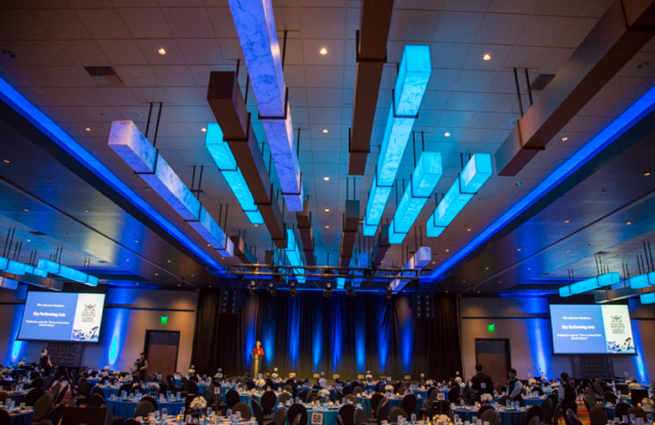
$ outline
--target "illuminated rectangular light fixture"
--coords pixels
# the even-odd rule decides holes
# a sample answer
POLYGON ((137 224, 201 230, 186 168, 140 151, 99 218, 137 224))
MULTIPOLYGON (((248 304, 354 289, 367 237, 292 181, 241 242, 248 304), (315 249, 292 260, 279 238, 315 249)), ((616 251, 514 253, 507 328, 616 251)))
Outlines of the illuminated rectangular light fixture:
POLYGON ((618 272, 612 272, 578 282, 560 288, 559 291, 560 297, 567 297, 572 295, 579 294, 604 287, 616 284, 620 282, 620 277, 618 272))
POLYGON ((655 285, 655 272, 648 273, 632 277, 626 280, 626 284, 630 286, 633 289, 642 289, 651 286, 655 285))
POLYGON ((439 203, 432 215, 428 220, 426 224, 426 233, 428 237, 438 237, 466 205, 492 174, 492 168, 491 155, 486 153, 476 153, 471 157, 458 177, 439 203))
MULTIPOLYGON (((420 270, 432 260, 431 247, 420 247, 414 255, 410 259, 403 269, 410 270, 420 270)), ((396 279, 389 284, 394 294, 400 292, 410 280, 408 279, 396 279)))
POLYGON ((0 288, 15 290, 18 288, 18 284, 19 282, 15 280, 0 276, 0 288))
POLYGON ((392 188, 410 135, 431 74, 430 46, 412 45, 407 45, 404 50, 392 99, 375 175, 369 197, 363 229, 364 236, 374 236, 381 219, 392 188))
POLYGON ((137 126, 131 121, 113 121, 109 138, 109 146, 154 190, 215 249, 219 251, 225 257, 233 257, 233 244, 227 236, 184 183, 158 152, 140 132, 137 126))
POLYGON ((401 244, 407 234, 410 230, 421 211, 434 190, 443 173, 441 154, 437 152, 423 152, 420 156, 409 184, 406 188, 404 193, 396 209, 389 231, 389 243, 394 244, 401 244))
POLYGON ((66 152, 86 167, 119 194, 127 199, 148 217, 160 226, 213 269, 221 273, 225 272, 221 265, 212 258, 168 220, 164 217, 115 175, 102 163, 74 140, 60 127, 4 80, 0 77, 0 98, 4 101, 42 132, 66 152))
MULTIPOLYGON (((358 255, 356 260, 358 269, 366 269, 370 267, 370 257, 368 253, 363 252, 358 255)), ((359 287, 364 280, 365 282, 365 277, 354 277, 352 280, 352 287, 359 287)), ((353 270, 352 273, 356 276, 363 276, 364 272, 360 270, 353 270)))
POLYGON ((346 280, 344 277, 337 277, 337 283, 336 288, 339 289, 343 289, 345 288, 345 284, 346 280))
POLYGON ((47 259, 40 259, 38 262, 38 268, 47 272, 64 278, 73 281, 85 284, 91 286, 98 286, 98 278, 77 270, 47 259))
MULTIPOLYGON (((290 265, 296 267, 300 267, 304 266, 302 258, 297 244, 295 239, 295 235, 293 229, 287 229, 287 248, 285 248, 285 252, 290 265)), ((304 276, 297 276, 296 278, 299 283, 305 283, 306 280, 304 276)), ((304 270, 302 269, 293 269, 295 274, 303 274, 304 270)))
POLYGON ((205 144, 216 164, 218 168, 221 172, 243 210, 253 224, 264 224, 263 218, 246 183, 229 146, 224 140, 224 136, 220 126, 216 123, 208 123, 207 128, 206 139, 205 144))
POLYGON ((642 304, 651 304, 655 303, 655 293, 652 292, 650 293, 640 295, 640 300, 642 304))
POLYGON ((48 274, 48 272, 46 271, 30 265, 26 265, 26 273, 45 278, 47 278, 48 274))
POLYGON ((270 0, 228 0, 229 5, 240 42, 255 97, 257 101, 260 115, 276 169, 281 188, 289 211, 303 211, 303 197, 302 178, 296 150, 293 127, 288 99, 288 92, 284 79, 280 47, 278 42, 272 4, 270 0))
POLYGON ((24 275, 26 272, 27 265, 23 263, 10 259, 4 257, 0 257, 0 270, 5 272, 17 275, 24 275))

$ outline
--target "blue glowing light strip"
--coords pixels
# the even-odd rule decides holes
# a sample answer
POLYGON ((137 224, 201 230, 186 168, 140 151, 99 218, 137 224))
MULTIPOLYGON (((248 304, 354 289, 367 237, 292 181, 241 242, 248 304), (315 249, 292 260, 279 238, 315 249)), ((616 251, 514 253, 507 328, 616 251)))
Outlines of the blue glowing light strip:
POLYGON ((98 286, 98 278, 68 267, 47 259, 40 259, 38 262, 38 268, 46 271, 50 273, 64 278, 91 286, 98 286))
MULTIPOLYGON (((404 269, 409 270, 417 270, 419 271, 423 268, 432 260, 431 247, 420 247, 417 251, 414 256, 412 256, 408 262, 404 267, 404 269)), ((391 282, 390 286, 395 294, 401 291, 409 281, 409 279, 396 279, 391 282)), ((408 274, 402 274, 406 276, 408 274)))
POLYGON ((423 152, 418 161, 416 167, 409 184, 406 189, 396 209, 389 231, 389 243, 394 244, 401 244, 428 200, 441 177, 443 173, 441 154, 436 152, 423 152))
POLYGON ((0 270, 13 274, 18 275, 24 275, 26 272, 27 265, 23 263, 3 257, 0 257, 0 270))
POLYGON ((56 124, 6 82, 4 79, 0 78, 0 98, 7 103, 20 114, 38 128, 78 161, 82 163, 99 178, 135 205, 146 215, 165 229, 192 252, 219 272, 224 273, 223 267, 206 253, 175 226, 160 214, 117 177, 97 159, 76 142, 56 124))
POLYGON ((19 282, 15 280, 0 276, 0 288, 10 289, 15 291, 18 287, 19 282))
MULTIPOLYGON (((296 266, 300 267, 304 266, 302 258, 295 239, 295 235, 293 229, 287 229, 287 248, 285 248, 285 252, 290 265, 295 267, 296 266)), ((299 283, 305 283, 306 280, 304 276, 297 276, 296 278, 299 283)), ((305 269, 294 269, 294 274, 302 274, 305 269)))
POLYGON ((626 283, 633 289, 642 289, 651 286, 655 285, 655 272, 648 273, 632 277, 626 280, 626 283))
POLYGON ((482 153, 476 153, 471 157, 462 171, 441 201, 426 224, 426 233, 428 237, 438 237, 466 205, 492 174, 492 163, 490 154, 482 153))
POLYGON ((650 293, 640 295, 640 300, 642 304, 654 304, 655 302, 655 293, 652 292, 650 293))
POLYGON ((345 288, 345 284, 346 280, 344 277, 337 277, 337 283, 336 288, 339 289, 343 289, 345 288))
POLYGON ((600 275, 596 277, 588 279, 560 288, 559 291, 560 297, 567 297, 572 295, 579 294, 604 287, 616 284, 620 282, 620 277, 618 272, 612 272, 606 274, 600 275))
POLYGON ((277 36, 272 4, 270 0, 228 0, 229 4, 254 92, 282 191, 289 211, 303 211, 303 191, 299 164, 295 146, 293 127, 290 110, 287 100, 287 91, 284 79, 281 54, 277 36))
POLYGON ((655 102, 655 88, 652 88, 640 98, 622 114, 578 151, 568 160, 545 179, 527 195, 513 206, 462 249, 435 269, 426 279, 433 280, 440 276, 487 240, 498 231, 537 201, 541 197, 574 172, 627 130, 644 115, 651 111, 655 102))
POLYGON ((431 74, 430 46, 407 45, 404 50, 395 87, 378 160, 377 169, 369 196, 363 230, 364 236, 374 236, 381 219, 411 132, 431 74))
MULTIPOLYGON (((370 258, 368 253, 360 253, 357 258, 357 268, 361 269, 365 269, 370 267, 370 258)), ((364 280, 365 282, 365 278, 361 277, 356 277, 352 279, 352 287, 359 287, 364 280)), ((353 270, 353 274, 356 276, 362 276, 364 275, 363 271, 357 270, 353 270)))
POLYGON ((140 132, 137 126, 131 121, 114 121, 112 124, 108 144, 144 181, 185 220, 208 242, 211 247, 217 250, 225 257, 233 257, 233 243, 175 172, 158 152, 140 132))
POLYGON ((218 168, 221 172, 243 210, 253 224, 263 224, 263 218, 245 181, 228 144, 224 140, 224 135, 220 127, 217 123, 208 123, 205 144, 218 168))

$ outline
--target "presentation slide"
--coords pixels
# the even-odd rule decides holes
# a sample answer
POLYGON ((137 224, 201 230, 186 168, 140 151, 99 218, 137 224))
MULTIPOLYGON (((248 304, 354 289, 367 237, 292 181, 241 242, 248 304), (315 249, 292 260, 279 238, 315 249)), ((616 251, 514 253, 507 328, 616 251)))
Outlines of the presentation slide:
POLYGON ((29 291, 27 295, 18 340, 34 340, 84 342, 98 342, 105 298, 105 294, 72 293, 33 292, 29 291))
POLYGON ((553 344, 554 354, 636 354, 632 333, 628 305, 561 305, 551 304, 550 308, 553 344))

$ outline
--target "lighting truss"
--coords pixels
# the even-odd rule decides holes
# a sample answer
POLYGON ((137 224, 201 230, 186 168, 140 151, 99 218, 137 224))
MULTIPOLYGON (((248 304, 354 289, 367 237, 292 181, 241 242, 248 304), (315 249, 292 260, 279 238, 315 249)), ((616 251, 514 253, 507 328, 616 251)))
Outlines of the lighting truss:
POLYGON ((401 244, 428 200, 431 196, 435 188, 443 173, 441 154, 437 152, 423 152, 419 159, 411 179, 398 205, 389 229, 389 243, 394 244, 401 244))
POLYGON ((464 168, 438 205, 426 224, 426 233, 428 237, 438 237, 466 205, 492 174, 492 168, 491 155, 486 153, 475 153, 469 160, 464 168))
POLYGON ((47 272, 64 278, 70 280, 92 286, 98 286, 98 278, 72 268, 63 265, 48 259, 40 259, 38 262, 38 268, 47 272))
POLYGON ((612 272, 578 282, 559 288, 559 293, 560 297, 565 297, 586 292, 604 287, 616 284, 620 282, 620 277, 618 272, 612 272))
POLYGON ((642 289, 651 286, 655 285, 655 272, 648 273, 632 277, 626 280, 626 284, 633 289, 642 289))
POLYGON ((370 192, 363 227, 363 236, 374 236, 381 219, 393 185, 410 135, 424 94, 431 74, 431 63, 429 46, 407 45, 404 50, 394 91, 373 183, 370 192))
MULTIPOLYGON (((304 266, 302 257, 299 249, 295 239, 295 235, 293 229, 287 229, 287 248, 285 248, 285 252, 290 265, 296 267, 302 267, 304 266)), ((293 269, 296 278, 299 283, 305 283, 305 279, 302 269, 293 269)))
POLYGON ((109 146, 181 216, 192 227, 208 242, 210 246, 226 257, 233 257, 233 243, 184 183, 158 152, 141 133, 135 124, 131 121, 113 121, 109 138, 109 146))
POLYGON ((208 123, 207 128, 206 139, 205 144, 216 164, 238 201, 246 215, 253 224, 263 224, 264 220, 246 183, 229 146, 224 140, 223 132, 217 123, 208 123))
POLYGON ((295 145, 293 127, 288 99, 288 91, 285 85, 280 48, 277 36, 272 4, 270 0, 228 0, 229 4, 248 70, 254 94, 257 101, 260 115, 268 141, 282 191, 289 211, 302 211, 303 201, 302 177, 295 145))
MULTIPOLYGON (((404 267, 404 269, 420 272, 419 271, 423 268, 432 260, 431 247, 420 247, 414 255, 410 259, 404 267)), ((404 278, 402 279, 396 279, 391 282, 390 286, 392 290, 392 293, 396 294, 400 292, 411 279, 404 278)), ((405 271, 401 274, 405 277, 405 271)))

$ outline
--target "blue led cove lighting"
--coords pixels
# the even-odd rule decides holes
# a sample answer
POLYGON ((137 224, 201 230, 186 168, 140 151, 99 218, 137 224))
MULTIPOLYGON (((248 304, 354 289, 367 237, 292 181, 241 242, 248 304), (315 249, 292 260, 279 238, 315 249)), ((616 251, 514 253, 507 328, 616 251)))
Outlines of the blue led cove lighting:
POLYGON ((640 300, 642 304, 651 304, 655 303, 655 293, 652 292, 650 293, 640 295, 640 300))
POLYGON ((410 135, 431 74, 430 46, 408 45, 404 49, 384 134, 377 166, 376 173, 369 196, 364 222, 363 231, 364 236, 374 236, 381 219, 392 188, 410 135))
POLYGON ((429 275, 422 277, 426 280, 432 281, 442 275, 458 262, 482 244, 503 227, 532 205, 546 193, 578 169, 627 130, 644 116, 653 110, 655 102, 655 88, 651 88, 648 92, 636 101, 622 114, 578 151, 568 160, 542 181, 536 188, 514 205, 463 248, 439 266, 429 275))
POLYGON ((20 114, 43 132, 62 148, 77 160, 83 164, 99 178, 131 202, 147 216, 158 224, 196 255, 220 273, 224 272, 222 266, 218 263, 193 242, 174 225, 166 219, 118 178, 97 159, 76 142, 55 123, 7 83, 4 79, 0 78, 0 98, 7 103, 20 114))
POLYGON ((616 284, 620 282, 620 277, 618 272, 612 272, 606 274, 600 275, 596 277, 588 279, 563 287, 559 288, 560 297, 567 297, 572 295, 579 294, 604 287, 616 284))
POLYGON ((40 259, 38 262, 38 268, 46 271, 50 273, 64 278, 91 286, 98 286, 98 278, 68 267, 47 259, 40 259))
POLYGON ((207 127, 206 139, 205 144, 215 162, 243 210, 253 224, 263 224, 264 220, 256 205, 253 197, 230 149, 228 144, 224 140, 224 135, 220 127, 217 123, 209 123, 207 127))
MULTIPOLYGON (((285 248, 285 252, 290 265, 296 267, 300 267, 304 266, 302 258, 295 239, 295 235, 293 229, 287 229, 287 248, 285 248)), ((306 280, 304 276, 297 276, 296 278, 299 283, 305 283, 306 280)), ((301 274, 305 271, 302 269, 293 269, 295 274, 301 274)))
POLYGON ((426 224, 426 233, 428 237, 438 237, 466 205, 492 174, 492 168, 491 155, 484 153, 476 153, 471 157, 462 171, 443 198, 426 224))
POLYGON ((23 263, 3 257, 0 257, 0 270, 13 274, 18 275, 23 275, 26 273, 27 265, 23 263))
POLYGON ((632 277, 626 280, 626 283, 633 289, 642 289, 651 286, 655 285, 655 272, 648 273, 632 277))

